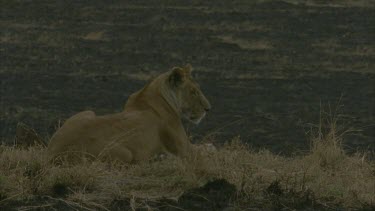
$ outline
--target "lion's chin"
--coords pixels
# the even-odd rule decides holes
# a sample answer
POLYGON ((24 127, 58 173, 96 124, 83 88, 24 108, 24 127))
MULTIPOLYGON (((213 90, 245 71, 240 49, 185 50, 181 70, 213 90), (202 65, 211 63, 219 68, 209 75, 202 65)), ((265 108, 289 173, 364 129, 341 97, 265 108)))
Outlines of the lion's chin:
POLYGON ((201 122, 201 120, 205 117, 206 113, 203 113, 200 117, 190 118, 189 119, 191 122, 197 125, 201 122))

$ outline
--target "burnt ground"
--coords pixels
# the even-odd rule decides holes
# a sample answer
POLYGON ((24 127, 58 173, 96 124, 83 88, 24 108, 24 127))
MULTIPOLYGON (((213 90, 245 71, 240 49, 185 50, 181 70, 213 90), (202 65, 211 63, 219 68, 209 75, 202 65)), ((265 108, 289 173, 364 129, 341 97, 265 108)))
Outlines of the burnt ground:
MULTIPOLYGON (((263 201, 250 196, 248 201, 240 205, 231 203, 242 193, 237 191, 235 186, 222 179, 209 182, 201 187, 188 190, 177 199, 169 199, 165 198, 157 200, 152 200, 132 198, 126 198, 114 200, 106 209, 100 206, 90 207, 84 204, 67 202, 63 197, 37 196, 33 198, 20 201, 11 201, 3 203, 2 210, 39 210, 44 211, 52 210, 109 210, 118 211, 129 210, 146 211, 150 210, 163 211, 176 211, 187 210, 192 211, 211 210, 216 211, 220 210, 227 211, 252 210, 341 210, 345 210, 339 205, 332 207, 321 204, 315 200, 313 193, 307 192, 302 194, 298 192, 293 192, 282 189, 280 185, 277 181, 272 183, 265 191, 266 198, 263 201), (134 209, 134 204, 138 205, 134 209)), ((374 206, 370 205, 363 205, 361 210, 373 210, 374 206)))
POLYGON ((375 38, 375 7, 363 7, 309 6, 302 4, 291 4, 279 1, 247 1, 243 0, 207 1, 170 1, 166 0, 150 1, 93 1, 1 1, 0 134, 4 142, 10 143, 14 136, 16 124, 21 121, 30 125, 45 137, 50 136, 60 122, 80 110, 91 109, 100 114, 120 111, 129 95, 143 86, 149 77, 165 71, 172 66, 191 63, 195 69, 195 75, 213 106, 213 110, 199 127, 187 124, 188 129, 196 142, 206 135, 214 136, 215 143, 222 143, 239 134, 243 141, 257 147, 266 148, 275 152, 288 154, 309 148, 309 132, 318 122, 322 103, 326 112, 330 104, 333 111, 338 103, 341 122, 350 127, 361 130, 345 137, 344 143, 347 151, 375 149, 375 38))

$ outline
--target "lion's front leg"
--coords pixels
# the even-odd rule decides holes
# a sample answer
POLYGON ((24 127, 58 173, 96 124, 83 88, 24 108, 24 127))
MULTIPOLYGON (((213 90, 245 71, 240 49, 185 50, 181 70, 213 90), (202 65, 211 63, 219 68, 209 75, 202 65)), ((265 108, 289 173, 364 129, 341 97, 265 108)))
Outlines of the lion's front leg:
POLYGON ((111 158, 109 159, 116 160, 126 163, 130 163, 134 162, 134 158, 133 154, 128 148, 119 146, 117 146, 110 149, 104 154, 102 155, 107 156, 111 158))
POLYGON ((183 158, 188 156, 191 151, 192 147, 190 142, 186 135, 186 134, 181 135, 175 132, 169 131, 165 131, 167 132, 162 133, 160 138, 166 150, 171 153, 179 157, 183 158))
POLYGON ((187 141, 183 141, 176 139, 172 140, 164 140, 165 146, 165 147, 169 153, 171 153, 177 156, 182 158, 187 156, 189 153, 191 147, 188 145, 190 144, 185 142, 187 141))
POLYGON ((175 145, 176 145, 174 153, 172 152, 175 155, 182 158, 186 158, 191 152, 192 148, 190 141, 187 139, 183 141, 179 141, 177 140, 175 141, 175 145))

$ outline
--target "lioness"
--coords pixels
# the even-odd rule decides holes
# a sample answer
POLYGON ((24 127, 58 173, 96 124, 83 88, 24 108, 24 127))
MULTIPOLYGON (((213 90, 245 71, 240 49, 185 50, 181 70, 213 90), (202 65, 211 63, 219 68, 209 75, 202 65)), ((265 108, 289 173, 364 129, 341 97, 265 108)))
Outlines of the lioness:
POLYGON ((51 139, 48 148, 48 153, 52 156, 62 155, 68 152, 81 152, 97 157, 105 156, 128 163, 146 160, 160 153, 168 152, 178 156, 183 157, 187 155, 191 149, 191 146, 181 120, 183 116, 194 123, 198 124, 212 106, 201 91, 198 84, 192 78, 191 73, 192 69, 189 64, 184 67, 175 67, 171 70, 157 77, 140 90, 130 96, 122 112, 103 116, 97 116, 93 111, 87 111, 81 112, 69 118, 56 132, 51 139))

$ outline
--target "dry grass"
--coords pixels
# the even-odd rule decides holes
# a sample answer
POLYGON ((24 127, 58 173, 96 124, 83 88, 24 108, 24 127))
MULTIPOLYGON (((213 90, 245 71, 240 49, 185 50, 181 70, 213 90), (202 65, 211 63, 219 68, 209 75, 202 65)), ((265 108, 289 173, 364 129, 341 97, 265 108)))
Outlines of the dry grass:
POLYGON ((293 4, 304 4, 310 6, 337 7, 371 7, 375 6, 374 1, 370 0, 332 0, 328 1, 320 0, 282 0, 284 1, 293 4))
POLYGON ((96 32, 91 32, 82 37, 84 40, 97 41, 108 41, 109 39, 106 35, 104 31, 94 31, 96 32))
MULTIPOLYGON (((39 196, 44 196, 57 201, 62 201, 70 206, 85 209, 100 209, 105 210, 115 200, 130 199, 131 208, 148 205, 135 199, 146 199, 151 202, 164 197, 177 199, 186 190, 201 186, 212 179, 223 178, 237 187, 238 197, 233 201, 233 205, 242 208, 258 203, 257 207, 276 202, 286 207, 293 206, 299 203, 318 203, 327 208, 339 206, 345 208, 359 208, 365 206, 375 206, 375 162, 366 159, 366 154, 346 155, 340 144, 342 136, 345 131, 340 133, 335 121, 330 123, 329 127, 326 132, 320 131, 312 140, 311 151, 305 155, 292 158, 288 158, 276 155, 266 150, 256 151, 250 149, 244 145, 236 138, 216 151, 210 151, 200 148, 186 160, 182 160, 169 156, 161 160, 135 165, 127 165, 97 161, 89 161, 84 159, 76 164, 62 163, 58 164, 50 162, 45 155, 45 149, 41 147, 34 147, 24 150, 5 146, 0 146, 0 206, 15 200, 24 200, 39 196)), ((39 206, 53 206, 47 203, 39 206)))
POLYGON ((247 50, 269 50, 273 48, 273 47, 270 42, 263 40, 252 41, 239 38, 236 38, 230 35, 222 35, 217 37, 221 42, 229 44, 233 44, 237 46, 242 49, 247 50))

